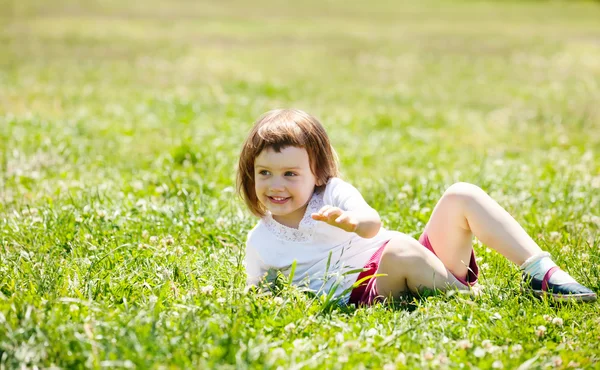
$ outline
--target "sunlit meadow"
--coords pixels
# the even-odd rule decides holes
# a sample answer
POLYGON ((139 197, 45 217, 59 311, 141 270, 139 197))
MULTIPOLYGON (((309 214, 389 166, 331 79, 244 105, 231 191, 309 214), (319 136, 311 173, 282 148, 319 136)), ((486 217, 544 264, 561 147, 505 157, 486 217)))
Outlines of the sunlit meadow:
POLYGON ((475 182, 506 207, 543 248, 580 281, 600 293, 600 3, 592 2, 295 1, 67 1, 0 0, 0 368, 234 368, 238 369, 365 368, 600 368, 598 304, 554 305, 521 292, 518 268, 476 241, 475 245, 484 290, 480 297, 449 295, 413 296, 397 303, 366 308, 338 308, 333 302, 312 297, 282 283, 270 293, 244 290, 243 258, 245 234, 255 222, 235 194, 235 167, 240 146, 253 121, 264 111, 277 107, 300 107, 322 119, 340 156, 344 178, 356 185, 379 212, 387 227, 418 237, 443 190, 455 181, 475 182))

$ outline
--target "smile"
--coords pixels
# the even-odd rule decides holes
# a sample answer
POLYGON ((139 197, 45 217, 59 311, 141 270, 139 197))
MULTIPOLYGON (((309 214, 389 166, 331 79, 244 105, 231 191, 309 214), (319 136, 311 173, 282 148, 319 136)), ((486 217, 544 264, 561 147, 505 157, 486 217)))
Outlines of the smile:
POLYGON ((286 202, 286 201, 290 199, 289 197, 278 197, 268 196, 269 200, 273 203, 278 204, 282 204, 286 202))

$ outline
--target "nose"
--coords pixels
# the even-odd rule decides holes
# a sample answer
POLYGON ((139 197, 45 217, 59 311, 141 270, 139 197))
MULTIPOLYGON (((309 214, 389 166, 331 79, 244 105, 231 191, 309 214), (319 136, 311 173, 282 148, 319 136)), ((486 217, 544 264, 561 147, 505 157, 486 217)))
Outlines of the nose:
POLYGON ((277 177, 273 177, 270 182, 269 187, 271 191, 284 191, 285 189, 284 183, 282 178, 277 177))

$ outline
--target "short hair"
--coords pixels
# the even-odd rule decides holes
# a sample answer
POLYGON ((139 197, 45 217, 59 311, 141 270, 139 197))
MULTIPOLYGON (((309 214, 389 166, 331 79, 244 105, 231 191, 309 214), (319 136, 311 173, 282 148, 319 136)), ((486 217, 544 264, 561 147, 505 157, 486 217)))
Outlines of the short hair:
POLYGON ((255 182, 254 163, 257 156, 265 149, 270 148, 279 153, 282 149, 292 146, 306 149, 309 157, 310 168, 316 179, 315 191, 322 191, 331 177, 338 177, 339 173, 336 153, 331 144, 325 129, 317 119, 304 111, 296 109, 276 109, 264 113, 255 123, 243 145, 238 165, 237 180, 237 191, 253 214, 259 217, 263 217, 266 211, 259 201, 255 191, 255 182))

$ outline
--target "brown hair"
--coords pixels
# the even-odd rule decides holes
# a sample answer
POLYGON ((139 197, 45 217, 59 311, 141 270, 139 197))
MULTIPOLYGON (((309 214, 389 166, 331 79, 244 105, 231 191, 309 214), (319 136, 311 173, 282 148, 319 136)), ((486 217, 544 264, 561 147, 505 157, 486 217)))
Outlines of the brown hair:
POLYGON ((256 121, 243 145, 238 166, 237 181, 237 191, 254 215, 261 217, 265 215, 265 209, 259 202, 255 190, 255 183, 254 162, 257 156, 266 148, 271 148, 277 152, 287 147, 292 146, 306 149, 309 156, 310 166, 315 177, 317 185, 314 191, 320 191, 327 183, 330 178, 339 176, 337 160, 337 156, 332 146, 325 130, 319 121, 314 117, 303 111, 296 109, 277 109, 265 113, 256 121))

